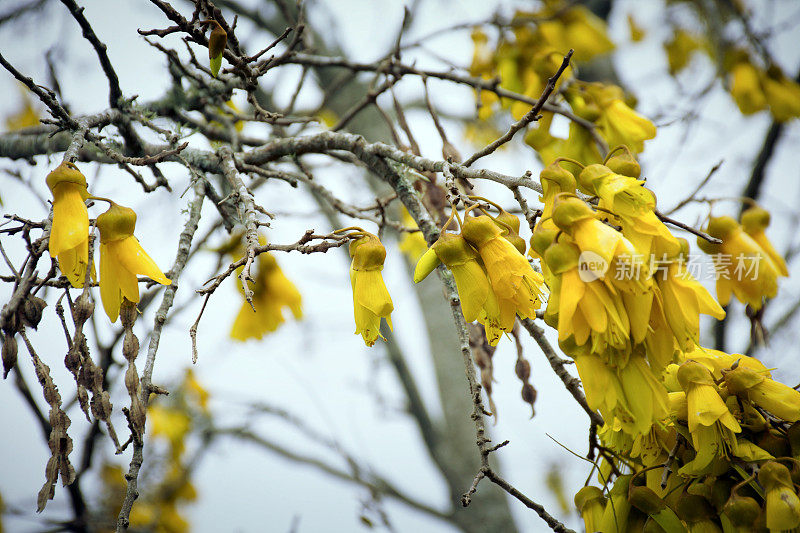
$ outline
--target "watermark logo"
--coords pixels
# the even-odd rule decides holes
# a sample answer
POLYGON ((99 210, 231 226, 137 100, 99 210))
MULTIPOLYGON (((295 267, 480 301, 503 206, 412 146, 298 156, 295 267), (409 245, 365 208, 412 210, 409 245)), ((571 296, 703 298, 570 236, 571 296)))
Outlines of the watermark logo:
POLYGON ((604 278, 609 268, 609 264, 603 257, 596 253, 588 250, 581 252, 578 260, 579 278, 586 283, 604 278))

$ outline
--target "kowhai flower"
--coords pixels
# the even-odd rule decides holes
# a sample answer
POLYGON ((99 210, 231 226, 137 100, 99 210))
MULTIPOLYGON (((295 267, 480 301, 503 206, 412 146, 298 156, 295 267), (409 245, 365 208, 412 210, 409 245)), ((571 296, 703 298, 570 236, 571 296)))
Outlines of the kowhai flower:
POLYGON ((677 373, 678 380, 686 395, 688 411, 688 427, 697 455, 695 459, 681 468, 681 473, 690 474, 698 474, 706 471, 715 458, 735 455, 737 442, 735 434, 741 432, 740 426, 720 396, 710 372, 702 365, 694 361, 687 361, 681 365, 677 373))
MULTIPOLYGON (((274 256, 268 253, 263 253, 258 256, 258 270, 254 276, 255 282, 252 288, 253 292, 253 305, 245 301, 242 306, 235 320, 229 336, 234 340, 243 341, 253 338, 260 339, 267 333, 275 331, 285 320, 283 311, 287 306, 296 320, 302 319, 302 297, 293 283, 286 277, 274 256)), ((237 284, 240 292, 244 295, 244 289, 237 284)))
POLYGON ((354 315, 356 326, 355 334, 361 334, 366 346, 373 346, 378 337, 384 338, 380 332, 381 317, 385 319, 390 329, 392 328, 391 315, 393 308, 393 303, 383 280, 381 272, 383 268, 386 252, 384 247, 376 235, 359 230, 359 237, 350 242, 349 251, 352 259, 350 271, 350 278, 353 291, 354 315))
POLYGON ((741 221, 742 229, 756 242, 772 261, 780 275, 786 277, 789 275, 785 260, 775 249, 770 241, 765 234, 765 230, 769 226, 771 217, 768 211, 758 206, 752 206, 742 213, 741 221))
POLYGON ((734 219, 728 216, 709 218, 707 231, 711 236, 722 240, 721 244, 711 243, 698 236, 698 246, 705 252, 711 255, 718 273, 716 286, 719 303, 724 306, 728 304, 732 292, 741 303, 747 304, 754 310, 758 310, 762 307, 764 299, 773 298, 777 293, 777 268, 768 255, 753 238, 748 235, 734 219))
MULTIPOLYGON (((49 240, 49 252, 51 256, 58 259, 60 269, 74 288, 83 287, 89 262, 88 255, 89 231, 89 219, 85 201, 88 197, 86 179, 74 163, 65 161, 48 174, 46 181, 53 196, 53 219, 49 240)), ((94 279, 94 271, 92 267, 90 274, 94 279)))
POLYGON ((544 281, 542 275, 534 271, 523 255, 507 240, 502 236, 503 232, 487 214, 476 217, 467 217, 462 224, 462 234, 465 240, 477 249, 486 270, 493 292, 497 297, 501 309, 511 306, 516 314, 523 318, 534 318, 536 309, 541 306, 540 296, 543 292, 544 281))
POLYGON ((140 299, 137 275, 144 275, 163 285, 168 285, 172 283, 163 273, 141 246, 137 238, 133 235, 137 217, 133 210, 109 201, 111 205, 107 211, 97 217, 97 226, 100 232, 100 291, 104 308, 111 321, 115 322, 119 315, 120 306, 124 298, 136 304, 140 299))

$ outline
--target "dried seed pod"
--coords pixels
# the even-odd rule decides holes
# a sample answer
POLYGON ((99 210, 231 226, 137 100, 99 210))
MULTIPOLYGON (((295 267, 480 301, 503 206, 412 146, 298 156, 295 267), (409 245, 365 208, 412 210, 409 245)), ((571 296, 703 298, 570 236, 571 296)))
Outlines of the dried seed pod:
POLYGON ((515 367, 515 372, 517 377, 524 382, 527 382, 530 377, 531 373, 531 369, 530 364, 526 359, 522 358, 518 358, 515 367))
POLYGON ((3 337, 2 348, 2 359, 4 372, 3 376, 4 380, 15 365, 17 361, 18 349, 18 344, 13 334, 8 336, 8 334, 3 337))
POLYGON ((537 392, 535 388, 529 383, 524 383, 521 393, 522 399, 531 406, 532 411, 531 418, 535 415, 535 411, 534 404, 537 396, 537 392))
POLYGON ((72 311, 74 320, 76 324, 84 324, 91 316, 94 310, 94 303, 90 298, 88 292, 83 292, 77 299, 74 304, 72 311))
POLYGON ((43 311, 47 304, 44 300, 35 296, 29 296, 24 302, 22 310, 22 318, 25 325, 34 329, 37 329, 38 325, 42 319, 43 311))

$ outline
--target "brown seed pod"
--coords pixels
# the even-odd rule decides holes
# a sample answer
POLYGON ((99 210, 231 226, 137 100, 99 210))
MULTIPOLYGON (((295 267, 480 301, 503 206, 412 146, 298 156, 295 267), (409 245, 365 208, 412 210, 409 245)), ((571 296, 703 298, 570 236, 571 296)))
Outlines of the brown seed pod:
POLYGON ((522 358, 518 358, 515 367, 515 372, 517 377, 524 382, 527 382, 530 377, 531 373, 531 369, 530 364, 526 359, 522 358))
POLYGON ((2 359, 4 372, 3 377, 5 379, 10 371, 16 364, 18 352, 18 344, 13 334, 8 336, 8 334, 4 336, 2 344, 2 359))
POLYGON ((33 329, 37 329, 38 325, 42 319, 43 311, 47 304, 44 300, 35 296, 29 296, 23 304, 22 317, 24 324, 33 329))

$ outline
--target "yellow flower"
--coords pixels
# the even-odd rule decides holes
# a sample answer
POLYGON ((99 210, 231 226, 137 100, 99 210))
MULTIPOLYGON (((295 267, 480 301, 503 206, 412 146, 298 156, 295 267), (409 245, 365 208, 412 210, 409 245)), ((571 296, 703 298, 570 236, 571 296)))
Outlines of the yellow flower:
POLYGON ((543 293, 544 281, 542 275, 534 271, 523 255, 507 240, 502 235, 502 231, 490 217, 483 215, 476 217, 467 217, 462 226, 462 235, 479 253, 487 273, 493 293, 497 296, 501 310, 509 304, 521 318, 535 318, 535 312, 541 305, 540 297, 543 293))
MULTIPOLYGON (((676 255, 680 250, 679 242, 655 214, 656 201, 653 193, 644 187, 644 182, 633 177, 618 174, 605 165, 593 164, 584 168, 578 176, 578 182, 585 193, 598 196, 601 200, 599 207, 611 211, 619 221, 623 233, 631 242, 639 253, 649 258, 652 253, 659 260, 665 254, 669 256, 676 255)), ((612 160, 619 161, 618 157, 612 160)))
POLYGON ((550 271, 560 278, 552 290, 559 289, 558 308, 558 324, 559 340, 563 341, 572 336, 576 345, 581 346, 591 340, 589 347, 590 353, 602 354, 612 349, 627 351, 629 347, 630 326, 627 314, 618 293, 611 289, 599 279, 593 279, 586 282, 582 279, 578 269, 580 251, 573 245, 565 241, 551 244, 545 252, 545 261, 550 271))
POLYGON ((603 516, 597 531, 601 531, 604 533, 624 533, 627 529, 631 508, 628 498, 629 487, 632 475, 623 475, 618 478, 609 492, 609 500, 605 507, 603 516))
POLYGON ((778 272, 776 266, 755 240, 742 230, 741 226, 730 216, 710 217, 707 228, 708 235, 723 240, 722 244, 710 243, 704 239, 698 238, 698 246, 705 252, 711 254, 717 270, 717 296, 720 304, 724 306, 728 304, 732 292, 740 302, 750 305, 754 311, 762 307, 764 298, 773 298, 777 293, 777 282, 778 272))
MULTIPOLYGON (((235 320, 230 333, 231 338, 238 341, 245 341, 252 338, 261 339, 267 333, 275 331, 285 320, 282 312, 285 307, 289 308, 296 320, 300 320, 302 316, 302 298, 296 287, 285 275, 274 257, 268 253, 261 253, 258 260, 258 269, 254 276, 255 282, 252 287, 253 293, 253 306, 244 301, 235 320)), ((244 289, 237 283, 238 290, 244 295, 244 289)))
POLYGON ((722 374, 728 390, 741 398, 748 400, 757 406, 788 422, 795 422, 800 420, 800 392, 788 386, 773 380, 763 374, 743 366, 739 366, 731 370, 723 370, 722 374))
POLYGON ((655 275, 656 282, 661 290, 666 320, 675 337, 684 351, 690 350, 699 343, 699 314, 707 314, 721 321, 725 316, 725 312, 709 293, 687 270, 683 259, 688 253, 688 242, 680 238, 683 253, 671 261, 662 271, 655 275))
POLYGON ((172 284, 141 246, 134 234, 136 215, 132 209, 118 205, 112 202, 108 210, 97 217, 97 226, 100 231, 100 291, 104 308, 112 323, 117 320, 123 298, 135 303, 140 300, 137 275, 144 275, 163 285, 172 284))
POLYGON ((705 472, 715 458, 735 455, 737 443, 735 433, 741 432, 741 427, 719 395, 710 372, 700 363, 693 361, 685 361, 677 371, 678 382, 686 393, 688 420, 688 428, 692 438, 692 443, 697 454, 695 459, 681 468, 680 474, 697 474, 705 472))
POLYGON ((794 489, 793 481, 789 470, 782 464, 771 461, 761 466, 758 476, 759 482, 765 488, 766 509, 766 526, 771 531, 779 531, 792 530, 800 525, 800 500, 794 489))
MULTIPOLYGON (((421 231, 405 232, 399 243, 399 248, 408 258, 410 262, 415 263, 419 260, 428 248, 427 243, 421 231)), ((406 209, 402 207, 402 222, 405 227, 411 229, 418 229, 418 226, 406 209)))
POLYGON ((190 430, 191 424, 191 417, 186 412, 170 407, 163 407, 159 405, 153 405, 148 408, 148 415, 147 417, 151 430, 153 436, 163 437, 169 444, 174 458, 180 457, 184 449, 184 442, 186 437, 190 430))
POLYGON ((732 68, 730 72, 731 76, 731 85, 730 92, 741 113, 745 115, 753 114, 767 107, 767 100, 762 87, 761 80, 764 76, 764 72, 752 65, 748 60, 737 62, 732 68))
POLYGON ((742 212, 741 222, 742 228, 761 248, 773 262, 781 276, 789 277, 788 270, 784 259, 775 249, 765 234, 766 229, 770 223, 770 213, 766 210, 758 206, 753 206, 742 212))
POLYGON ((633 435, 643 435, 648 433, 654 424, 659 423, 668 416, 668 394, 664 385, 653 373, 644 356, 644 350, 632 352, 627 364, 617 370, 622 389, 628 401, 628 409, 630 413, 630 418, 624 418, 619 411, 615 414, 621 419, 623 430, 633 435))
POLYGON ((513 327, 515 318, 515 309, 512 302, 504 300, 502 305, 491 289, 489 280, 477 252, 473 250, 460 234, 442 232, 439 238, 418 262, 414 278, 415 283, 421 281, 441 262, 451 271, 455 280, 464 317, 467 322, 479 321, 484 326, 489 344, 493 346, 498 343, 503 331, 510 332, 513 327))
POLYGON ((771 113, 776 121, 780 122, 784 122, 796 117, 800 116, 800 84, 787 77, 778 68, 771 68, 768 71, 763 83, 766 100, 769 105, 771 113))
POLYGON ((599 526, 603 513, 606 500, 602 492, 599 488, 592 486, 585 486, 577 492, 574 498, 575 505, 581 515, 585 526, 585 530, 591 532, 598 531, 599 526))
POLYGON ((378 337, 384 338, 380 332, 381 318, 385 318, 390 329, 392 328, 391 315, 393 304, 381 274, 386 254, 385 248, 376 235, 365 232, 361 232, 363 236, 352 241, 349 246, 349 251, 352 258, 350 273, 351 283, 353 291, 354 313, 356 328, 355 334, 361 334, 366 346, 373 346, 378 337))
MULTIPOLYGON (((75 164, 65 161, 48 174, 46 181, 53 196, 53 218, 49 240, 49 252, 52 257, 57 258, 61 271, 68 279, 73 287, 82 287, 86 276, 88 260, 89 222, 88 212, 84 201, 88 196, 86 180, 75 164)), ((93 267, 90 272, 92 279, 95 279, 93 267)))
POLYGON ((695 52, 703 49, 705 45, 702 38, 691 34, 682 29, 677 29, 669 41, 664 44, 664 48, 666 52, 668 61, 669 71, 673 75, 682 70, 689 64, 692 54, 695 52))
POLYGON ((585 84, 584 95, 596 105, 599 110, 599 116, 596 122, 600 134, 606 141, 610 147, 625 145, 634 153, 641 153, 644 148, 644 141, 654 138, 656 134, 656 128, 652 122, 637 113, 625 103, 623 91, 617 86, 598 83, 585 84))
POLYGON ((208 411, 208 402, 210 395, 206 388, 197 380, 192 369, 188 367, 185 372, 183 384, 182 385, 186 390, 189 395, 193 397, 199 407, 206 412, 208 411))
POLYGON ((22 97, 22 106, 17 112, 5 118, 5 124, 8 131, 14 131, 39 125, 39 114, 33 105, 27 88, 21 85, 20 86, 22 97))

